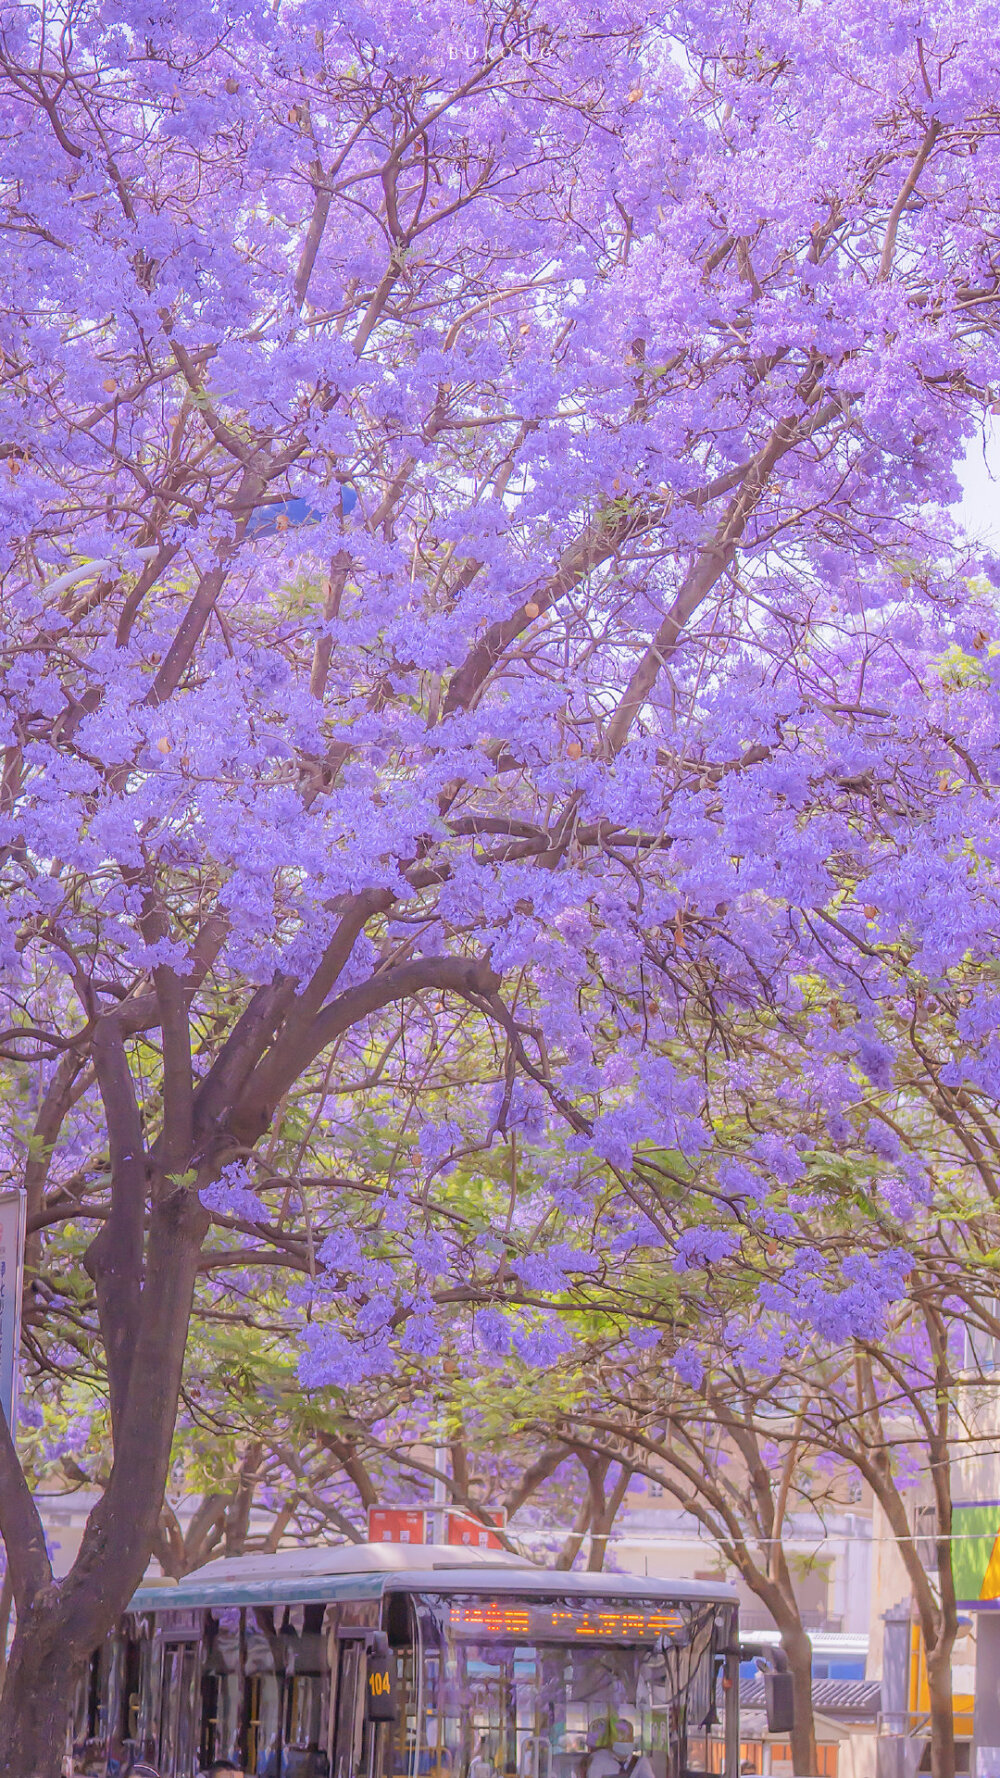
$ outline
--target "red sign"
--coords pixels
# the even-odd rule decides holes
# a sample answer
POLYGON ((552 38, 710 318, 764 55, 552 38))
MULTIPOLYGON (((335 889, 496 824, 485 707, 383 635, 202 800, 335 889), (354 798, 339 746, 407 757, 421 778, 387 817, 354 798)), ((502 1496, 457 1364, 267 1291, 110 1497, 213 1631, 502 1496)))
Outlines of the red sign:
POLYGON ((410 1545, 419 1545, 425 1543, 425 1512, 421 1509, 370 1507, 368 1513, 368 1541, 410 1545))
MULTIPOLYGON (((504 1545, 478 1518, 462 1512, 449 1512, 446 1516, 446 1544, 486 1549, 504 1549, 504 1545)), ((485 1515, 492 1524, 501 1527, 505 1526, 506 1516, 504 1510, 490 1510, 485 1515)))

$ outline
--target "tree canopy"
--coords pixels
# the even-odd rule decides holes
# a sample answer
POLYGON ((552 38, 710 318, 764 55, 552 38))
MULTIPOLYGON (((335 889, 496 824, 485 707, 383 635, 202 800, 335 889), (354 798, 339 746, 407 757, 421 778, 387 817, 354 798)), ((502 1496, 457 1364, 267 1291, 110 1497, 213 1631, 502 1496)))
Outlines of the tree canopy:
POLYGON ((837 1149, 850 1140, 860 1078, 872 1088, 864 1139, 901 1222, 934 1186, 877 1098, 897 1082, 900 1050, 943 1007, 949 1052, 921 1050, 936 1107, 962 1106, 965 1152, 981 1099, 994 1099, 996 674, 992 564, 971 558, 948 517, 958 463, 997 390, 998 63, 991 8, 942 3, 925 22, 895 6, 649 5, 643 0, 447 0, 328 9, 300 0, 239 8, 66 0, 7 13, 0 32, 4 262, 0 269, 3 990, 11 1169, 29 1191, 32 1357, 55 1366, 100 1330, 114 1458, 72 1574, 54 1588, 15 1447, 0 1429, 0 1515, 19 1615, 0 1719, 0 1761, 45 1770, 63 1701, 48 1652, 57 1641, 69 1671, 128 1598, 157 1537, 192 1307, 282 1295, 305 1389, 353 1386, 454 1346, 455 1304, 468 1305, 457 1362, 555 1362, 605 1283, 629 1340, 629 1291, 651 1275, 673 1327, 688 1313, 678 1278, 749 1248, 776 1264, 732 1270, 787 1326, 871 1337, 906 1286, 906 1242, 800 1244, 796 1217, 844 1213, 837 1149), (755 1071, 793 1042, 796 1131, 754 1126, 755 1071))

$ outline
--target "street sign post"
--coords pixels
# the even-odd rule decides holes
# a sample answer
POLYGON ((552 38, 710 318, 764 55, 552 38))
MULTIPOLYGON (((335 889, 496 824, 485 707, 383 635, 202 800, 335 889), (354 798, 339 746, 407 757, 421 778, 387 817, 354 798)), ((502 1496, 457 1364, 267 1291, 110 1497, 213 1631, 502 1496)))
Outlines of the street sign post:
POLYGON ((23 1283, 26 1216, 26 1197, 23 1191, 16 1189, 0 1193, 0 1407, 13 1436, 16 1430, 17 1380, 23 1283))

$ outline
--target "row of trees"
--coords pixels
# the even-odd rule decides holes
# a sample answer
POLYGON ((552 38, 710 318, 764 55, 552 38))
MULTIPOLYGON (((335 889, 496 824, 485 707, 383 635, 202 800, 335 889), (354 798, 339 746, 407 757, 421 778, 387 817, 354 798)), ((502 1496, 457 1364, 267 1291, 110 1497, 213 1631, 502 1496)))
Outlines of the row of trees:
MULTIPOLYGON (((903 1140, 918 1143, 935 1191, 905 1219, 890 1207, 891 1173, 873 1177, 871 1149, 818 1153, 816 1169, 837 1168, 841 1215, 828 1195, 819 1221, 814 1192, 771 1191, 770 1210, 789 1216, 780 1287, 764 1307, 760 1283, 774 1256, 749 1236, 714 1260, 705 1253, 728 1220, 697 1205, 691 1168, 684 1186, 689 1210, 670 1257, 632 1268, 625 1288, 610 1264, 549 1287, 545 1301, 562 1326, 562 1349, 548 1357, 541 1389, 536 1358, 522 1355, 512 1333, 537 1326, 537 1306, 515 1270, 533 1243, 510 1244, 515 1288, 450 1305, 448 1335, 434 1354, 405 1353, 390 1375, 303 1393, 295 1326, 284 1297, 254 1276, 238 1314, 209 1280, 197 1293, 170 1484, 171 1497, 187 1496, 186 1527, 167 1505, 153 1547, 165 1571, 179 1576, 219 1553, 242 1554, 255 1521, 254 1547, 274 1548, 286 1536, 363 1538, 370 1504, 444 1498, 471 1513, 502 1504, 514 1520, 508 1540, 557 1566, 603 1567, 629 1485, 648 1478, 699 1524, 731 1575, 739 1577, 780 1628, 796 1684, 795 1768, 816 1770, 810 1647, 789 1540, 803 1511, 813 1519, 843 1510, 848 1477, 860 1478, 898 1545, 927 1651, 934 1756, 944 1769, 954 1760, 950 1658, 958 1626, 952 1523, 952 1491, 967 1492, 976 1460, 996 1445, 993 1357, 1000 1331, 995 1291, 996 1211, 951 1143, 953 1125, 906 1128, 915 1097, 896 1092, 895 1118, 903 1140), (844 1333, 845 1290, 824 1290, 826 1321, 805 1332, 783 1298, 798 1257, 815 1273, 817 1241, 827 1258, 868 1292, 868 1330, 844 1333), (881 1253, 892 1253, 902 1281, 893 1304, 871 1298, 868 1273, 881 1253), (484 1345, 476 1323, 503 1302, 508 1337, 484 1345), (865 1270, 856 1268, 862 1226, 865 1270)), ((114 1451, 92 1336, 82 1326, 72 1367, 50 1347, 34 1382, 26 1440, 34 1478, 104 1486, 114 1451)), ((481 1159, 448 1196, 449 1217, 461 1201, 471 1224, 496 1227, 495 1182, 481 1177, 481 1159)), ((758 1080, 750 1140, 788 1117, 780 1092, 758 1080)), ((325 1335, 348 1341, 355 1307, 338 1294, 323 1308, 325 1335)), ((502 1173, 518 1163, 513 1131, 499 1153, 502 1173)), ((343 1210, 353 1229, 363 1228, 364 1195, 343 1210)), ((515 1204, 533 1201, 538 1182, 523 1174, 515 1204)), ((263 1227, 251 1221, 231 1239, 263 1238, 263 1227)), ((385 1163, 378 1148, 367 1162, 374 1179, 385 1163)), ((859 1080, 859 1103, 867 1116, 873 1100, 859 1080)))
MULTIPOLYGON (((203 1438, 203 1548, 239 1538, 252 1476, 302 1514, 352 1515, 385 1466, 423 1463, 428 1429, 406 1423, 421 1387, 439 1419, 480 1374, 495 1375, 524 1459, 507 1486, 572 1490, 561 1463, 588 1479, 577 1531, 602 1539, 625 1469, 671 1474, 686 1439, 755 1473, 753 1441, 784 1450, 785 1500, 760 1500, 758 1574, 804 1667, 770 1519, 828 1448, 899 1490, 894 1447, 949 1437, 954 1330, 991 1275, 995 1194, 995 597, 948 517, 955 465, 1000 387, 997 332, 1000 73, 990 8, 942 5, 931 23, 853 0, 831 17, 797 5, 497 0, 329 10, 301 0, 238 9, 65 0, 0 20, 0 282, 1 808, 5 1164, 29 1195, 25 1347, 33 1431, 20 1452, 0 1426, 0 1522, 18 1619, 0 1709, 0 1768, 50 1778, 75 1673, 126 1603, 154 1548, 185 1561, 164 1506, 169 1479, 203 1438), (102 1481, 76 1563, 55 1582, 29 1483, 36 1449, 102 1481), (288 1447, 257 1449, 240 1369, 293 1373, 308 1403, 282 1407, 288 1447), (220 1489, 212 1455, 220 1418, 238 1456, 220 1489)), ((935 1699, 935 1778, 951 1778, 947 1498, 941 1495, 938 1584, 919 1582, 935 1699)), ((754 1541, 722 1516, 728 1550, 754 1541)))

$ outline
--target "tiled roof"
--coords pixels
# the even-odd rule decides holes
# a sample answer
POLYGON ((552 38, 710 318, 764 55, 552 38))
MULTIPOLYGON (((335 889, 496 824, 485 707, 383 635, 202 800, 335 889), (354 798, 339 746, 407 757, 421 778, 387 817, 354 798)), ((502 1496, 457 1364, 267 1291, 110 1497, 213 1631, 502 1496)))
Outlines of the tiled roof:
MULTIPOLYGON (((878 1680, 814 1679, 812 1691, 814 1709, 826 1715, 874 1719, 880 1710, 880 1684, 878 1680)), ((766 1705, 763 1676, 740 1683, 740 1708, 747 1710, 763 1710, 766 1705)))

